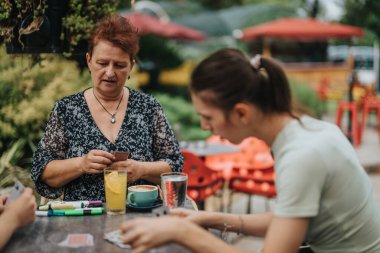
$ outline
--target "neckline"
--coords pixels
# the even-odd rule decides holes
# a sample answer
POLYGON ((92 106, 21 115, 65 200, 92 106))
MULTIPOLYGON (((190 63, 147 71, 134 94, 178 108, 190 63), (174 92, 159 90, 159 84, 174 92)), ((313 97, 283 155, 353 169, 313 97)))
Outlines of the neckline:
POLYGON ((85 103, 85 107, 87 111, 89 119, 95 127, 101 136, 106 140, 113 145, 116 145, 117 142, 126 122, 127 117, 129 109, 132 104, 131 102, 131 98, 133 94, 133 90, 128 88, 128 87, 124 86, 127 90, 128 89, 128 95, 127 108, 119 130, 115 139, 115 142, 113 142, 105 136, 96 123, 91 112, 88 104, 84 94, 84 92, 94 87, 89 87, 82 91, 81 94, 83 99, 85 103))

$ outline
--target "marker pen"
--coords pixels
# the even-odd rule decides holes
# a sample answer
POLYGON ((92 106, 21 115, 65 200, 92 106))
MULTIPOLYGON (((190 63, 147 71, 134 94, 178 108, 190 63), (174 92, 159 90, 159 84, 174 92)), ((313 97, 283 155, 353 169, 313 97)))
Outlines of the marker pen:
POLYGON ((64 215, 67 216, 74 216, 91 215, 99 215, 103 213, 103 208, 92 208, 90 209, 84 209, 66 210, 64 211, 64 215))
POLYGON ((47 211, 35 211, 36 216, 63 216, 65 215, 65 211, 59 210, 49 210, 47 211))

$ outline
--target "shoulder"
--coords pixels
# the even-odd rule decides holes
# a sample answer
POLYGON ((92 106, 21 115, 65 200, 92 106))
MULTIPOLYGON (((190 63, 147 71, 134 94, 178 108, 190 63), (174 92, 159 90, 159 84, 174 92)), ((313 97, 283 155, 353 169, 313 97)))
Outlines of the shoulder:
POLYGON ((160 103, 158 101, 153 95, 141 92, 141 91, 134 90, 129 88, 130 92, 130 102, 131 102, 138 106, 143 106, 146 108, 150 108, 161 107, 160 103))

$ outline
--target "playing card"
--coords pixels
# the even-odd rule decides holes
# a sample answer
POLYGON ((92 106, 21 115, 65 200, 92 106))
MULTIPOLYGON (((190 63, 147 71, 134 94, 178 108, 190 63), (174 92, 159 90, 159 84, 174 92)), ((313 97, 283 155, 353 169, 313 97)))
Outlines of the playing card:
POLYGON ((9 194, 7 200, 5 204, 6 204, 11 201, 16 199, 20 196, 22 192, 25 188, 24 186, 21 182, 17 181, 16 182, 9 194))
POLYGON ((128 159, 129 153, 128 151, 113 151, 115 152, 111 152, 115 157, 116 158, 115 161, 124 161, 128 159))
POLYGON ((152 214, 157 217, 168 215, 170 211, 169 208, 168 208, 164 206, 160 206, 162 207, 155 208, 152 210, 152 214))
POLYGON ((129 244, 124 244, 121 240, 120 234, 120 230, 116 230, 104 234, 104 239, 105 239, 121 248, 125 248, 129 249, 131 248, 129 244))
POLYGON ((67 238, 58 244, 58 245, 64 247, 69 247, 76 248, 80 247, 93 246, 93 236, 90 234, 70 234, 66 237, 67 238))

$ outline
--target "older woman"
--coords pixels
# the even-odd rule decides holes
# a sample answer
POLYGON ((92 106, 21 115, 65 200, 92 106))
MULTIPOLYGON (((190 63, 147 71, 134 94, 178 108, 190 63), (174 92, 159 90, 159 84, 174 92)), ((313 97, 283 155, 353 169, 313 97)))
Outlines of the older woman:
POLYGON ((223 242, 210 234, 199 226, 209 227, 257 236, 265 236, 264 253, 297 253, 302 241, 307 241, 315 253, 332 253, 336 252, 355 253, 380 253, 380 210, 372 195, 371 183, 360 163, 352 146, 337 126, 306 116, 299 117, 292 112, 290 88, 284 72, 276 62, 267 58, 254 57, 251 61, 236 49, 222 49, 208 57, 197 66, 193 73, 190 90, 194 105, 201 119, 202 127, 222 136, 234 143, 238 143, 248 136, 256 136, 270 145, 275 159, 277 197, 273 212, 239 215, 221 213, 199 212, 181 209, 173 210, 172 214, 180 217, 166 217, 159 219, 137 219, 126 221, 121 227, 124 242, 132 245, 134 253, 144 252, 148 249, 167 242, 179 242, 195 252, 242 252, 236 248, 223 242))
POLYGON ((128 184, 159 183, 159 175, 164 172, 173 171, 180 171, 183 161, 176 138, 159 103, 152 96, 138 92, 124 86, 134 65, 136 55, 139 49, 137 31, 125 18, 115 15, 102 20, 94 31, 89 41, 89 48, 86 57, 92 81, 92 87, 81 92, 64 98, 57 102, 52 111, 43 136, 33 157, 32 176, 38 192, 43 196, 49 198, 57 198, 63 194, 65 200, 99 199, 104 201, 104 192, 103 169, 109 165, 126 167, 128 171, 128 184), (117 161, 112 151, 129 151, 129 160, 117 161))

